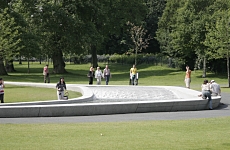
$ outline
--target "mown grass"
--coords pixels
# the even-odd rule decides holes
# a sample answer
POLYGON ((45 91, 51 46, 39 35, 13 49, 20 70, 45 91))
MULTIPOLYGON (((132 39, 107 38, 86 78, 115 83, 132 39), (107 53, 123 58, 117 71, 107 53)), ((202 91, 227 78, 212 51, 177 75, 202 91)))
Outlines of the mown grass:
MULTIPOLYGON (((7 149, 60 149, 109 150, 149 150, 156 149, 163 150, 168 149, 173 150, 200 149, 221 150, 230 149, 230 144, 229 140, 230 136, 230 117, 222 117, 218 118, 166 121, 145 121, 101 123, 83 123, 61 124, 0 124, 0 148, 4 150, 7 149)), ((184 87, 184 79, 185 71, 168 68, 164 66, 144 65, 138 65, 138 71, 140 76, 139 81, 139 85, 161 85, 180 86, 184 87)), ((42 69, 45 64, 39 64, 35 63, 31 65, 31 73, 27 73, 26 65, 19 65, 15 64, 16 72, 3 77, 6 81, 35 82, 43 82, 42 69)), ((65 66, 69 74, 51 74, 51 83, 56 83, 60 76, 64 76, 67 83, 84 84, 88 84, 88 79, 86 75, 91 64, 71 65, 65 66)), ((14 95, 14 99, 26 96, 22 93, 31 93, 28 97, 32 99, 36 97, 47 97, 51 95, 56 97, 56 90, 54 89, 34 88, 28 87, 18 87, 7 85, 6 89, 5 100, 9 99, 14 95), (17 96, 20 92, 21 96, 17 96), (28 90, 31 88, 30 92, 28 90)), ((110 85, 128 85, 130 65, 109 64, 112 74, 110 85)), ((221 86, 223 92, 230 92, 229 88, 225 88, 227 84, 227 75, 216 75, 208 72, 207 79, 215 79, 221 86)), ((193 71, 191 88, 199 91, 203 80, 201 71, 193 71)), ((99 64, 103 69, 106 64, 99 64)))
POLYGON ((44 149, 48 150, 57 149, 102 150, 159 150, 178 150, 199 149, 222 150, 230 149, 230 143, 229 139, 230 131, 230 117, 222 117, 224 118, 201 119, 188 120, 170 121, 143 121, 129 122, 107 123, 88 123, 66 124, 5 124, 0 124, 0 141, 1 139, 0 145, 1 149, 44 149))
MULTIPOLYGON (((184 82, 185 70, 182 71, 177 69, 171 68, 164 66, 149 64, 137 65, 139 76, 139 85, 144 85, 151 86, 158 85, 175 86, 179 86, 183 87, 185 86, 184 82)), ((27 64, 20 65, 15 62, 15 67, 18 72, 11 73, 7 76, 3 76, 6 81, 37 82, 43 83, 43 79, 42 70, 45 64, 34 63, 30 65, 30 73, 27 73, 27 64)), ((66 77, 65 78, 66 83, 83 84, 88 84, 88 79, 86 75, 88 72, 91 64, 82 64, 78 65, 72 64, 66 64, 66 69, 68 73, 64 74, 51 74, 51 83, 55 83, 59 80, 60 76, 66 77)), ((110 70, 111 68, 112 77, 109 84, 112 85, 129 85, 129 71, 132 65, 122 64, 118 64, 114 63, 109 65, 110 70)), ((223 74, 216 74, 208 72, 206 79, 210 80, 212 79, 216 80, 216 82, 220 84, 224 92, 230 92, 230 88, 226 88, 228 84, 227 74, 221 75, 223 74)), ((192 71, 192 76, 191 89, 200 90, 200 87, 203 82, 204 78, 202 78, 202 70, 192 71)), ((105 66, 104 63, 99 63, 99 65, 103 70, 105 66)), ((52 65, 50 65, 50 71, 52 71, 52 65)), ((102 80, 102 84, 105 84, 105 80, 102 80)), ((94 79, 94 84, 96 83, 96 79, 94 79)))
MULTIPOLYGON (((6 85, 5 90, 4 99, 5 103, 25 102, 39 101, 50 100, 57 100, 57 92, 55 88, 54 89, 50 88, 29 87, 25 86, 24 86, 6 85)), ((69 99, 79 97, 82 95, 81 93, 72 91, 68 91, 69 95, 68 96, 69 99)))

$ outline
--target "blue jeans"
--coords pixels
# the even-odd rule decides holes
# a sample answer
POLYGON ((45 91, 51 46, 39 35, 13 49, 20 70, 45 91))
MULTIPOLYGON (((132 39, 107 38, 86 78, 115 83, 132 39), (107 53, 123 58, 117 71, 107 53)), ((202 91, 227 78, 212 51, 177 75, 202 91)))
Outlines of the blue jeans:
POLYGON ((0 97, 1 103, 4 103, 4 93, 2 94, 0 94, 0 97))
POLYGON ((208 99, 209 105, 209 109, 212 109, 212 105, 211 92, 209 91, 202 91, 202 97, 206 99, 207 97, 208 99))
POLYGON ((132 75, 132 85, 136 84, 135 83, 136 75, 132 75))
POLYGON ((110 77, 110 75, 105 75, 106 83, 106 85, 108 85, 110 77))

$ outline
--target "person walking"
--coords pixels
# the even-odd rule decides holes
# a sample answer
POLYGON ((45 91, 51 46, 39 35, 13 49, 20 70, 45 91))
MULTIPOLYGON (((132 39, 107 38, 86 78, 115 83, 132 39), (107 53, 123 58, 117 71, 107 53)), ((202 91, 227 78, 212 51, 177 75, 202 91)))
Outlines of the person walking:
POLYGON ((56 86, 57 92, 58 101, 59 100, 63 100, 64 98, 64 92, 67 92, 66 84, 64 80, 64 77, 61 77, 59 81, 56 86))
POLYGON ((95 77, 97 80, 97 85, 101 85, 101 78, 103 77, 102 70, 101 72, 100 67, 97 67, 97 69, 95 73, 95 77))
POLYGON ((190 88, 191 78, 191 69, 190 71, 189 66, 186 66, 186 73, 184 83, 185 81, 186 87, 186 88, 190 88))
POLYGON ((130 70, 130 74, 131 84, 134 85, 135 83, 135 81, 137 77, 137 69, 135 65, 133 65, 133 66, 130 70))
POLYGON ((47 80, 48 83, 50 83, 49 71, 48 64, 43 68, 44 82, 45 84, 47 80))
POLYGON ((219 84, 214 81, 216 80, 211 80, 210 84, 211 82, 210 86, 212 94, 212 96, 221 96, 221 89, 219 84))
POLYGON ((103 75, 106 81, 106 84, 107 86, 111 77, 111 73, 109 68, 107 64, 103 72, 103 75))
POLYGON ((212 107, 212 101, 210 87, 210 83, 207 82, 209 81, 205 79, 202 85, 201 84, 202 92, 202 98, 204 99, 208 98, 209 108, 210 110, 214 109, 212 107))
POLYGON ((89 79, 89 85, 92 85, 93 83, 94 71, 93 67, 90 67, 90 69, 87 75, 89 79))
POLYGON ((5 87, 4 82, 2 78, 0 78, 0 97, 1 103, 4 103, 4 89, 5 87))

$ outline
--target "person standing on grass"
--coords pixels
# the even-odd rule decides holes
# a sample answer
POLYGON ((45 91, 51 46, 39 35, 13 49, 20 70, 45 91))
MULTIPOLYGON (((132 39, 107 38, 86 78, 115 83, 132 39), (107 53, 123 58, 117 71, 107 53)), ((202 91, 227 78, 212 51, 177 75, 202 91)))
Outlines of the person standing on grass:
POLYGON ((212 79, 210 83, 212 84, 210 85, 211 91, 213 96, 221 96, 221 89, 219 84, 218 84, 213 80, 212 79))
POLYGON ((47 80, 48 83, 50 83, 49 71, 48 64, 43 68, 44 82, 45 84, 47 80))
POLYGON ((90 69, 87 75, 89 79, 89 85, 92 85, 93 83, 94 71, 93 67, 90 67, 90 69))
POLYGON ((137 69, 135 65, 133 65, 133 66, 130 70, 130 77, 132 81, 132 84, 133 86, 136 78, 137 73, 137 69))
POLYGON ((57 92, 57 96, 59 101, 60 100, 64 99, 64 92, 67 92, 66 84, 64 80, 64 77, 61 77, 59 81, 56 86, 57 92))
POLYGON ((189 66, 186 66, 186 73, 184 83, 185 81, 186 87, 186 88, 190 88, 191 78, 191 69, 190 71, 189 66))
POLYGON ((4 103, 4 86, 5 88, 4 82, 2 78, 0 78, 0 97, 1 103, 4 103))
POLYGON ((109 81, 109 80, 111 77, 111 73, 109 68, 107 64, 103 72, 103 75, 106 81, 106 85, 108 85, 109 81))
POLYGON ((204 99, 208 98, 209 104, 209 109, 212 110, 213 109, 212 106, 212 102, 211 93, 210 88, 211 90, 210 85, 211 84, 207 82, 209 81, 205 79, 202 85, 201 84, 202 92, 202 98, 204 99))
POLYGON ((101 72, 100 67, 97 67, 97 69, 95 73, 95 77, 97 80, 97 85, 101 85, 101 78, 103 77, 102 70, 101 72))

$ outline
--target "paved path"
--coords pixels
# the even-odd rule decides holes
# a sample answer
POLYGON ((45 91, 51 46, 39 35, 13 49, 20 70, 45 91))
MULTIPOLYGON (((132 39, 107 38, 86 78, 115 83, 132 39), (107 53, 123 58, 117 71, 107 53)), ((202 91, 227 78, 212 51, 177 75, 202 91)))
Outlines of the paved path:
POLYGON ((155 120, 175 120, 188 119, 203 118, 222 117, 226 116, 230 116, 230 111, 229 107, 230 103, 230 94, 224 93, 222 93, 222 98, 220 106, 214 110, 191 111, 177 112, 160 112, 146 113, 124 114, 106 115, 90 116, 58 117, 45 117, 37 118, 39 117, 33 118, 0 118, 0 124, 4 124, 8 123, 15 124, 23 124, 44 123, 75 123, 96 122, 115 122, 130 121, 134 121, 155 120))

